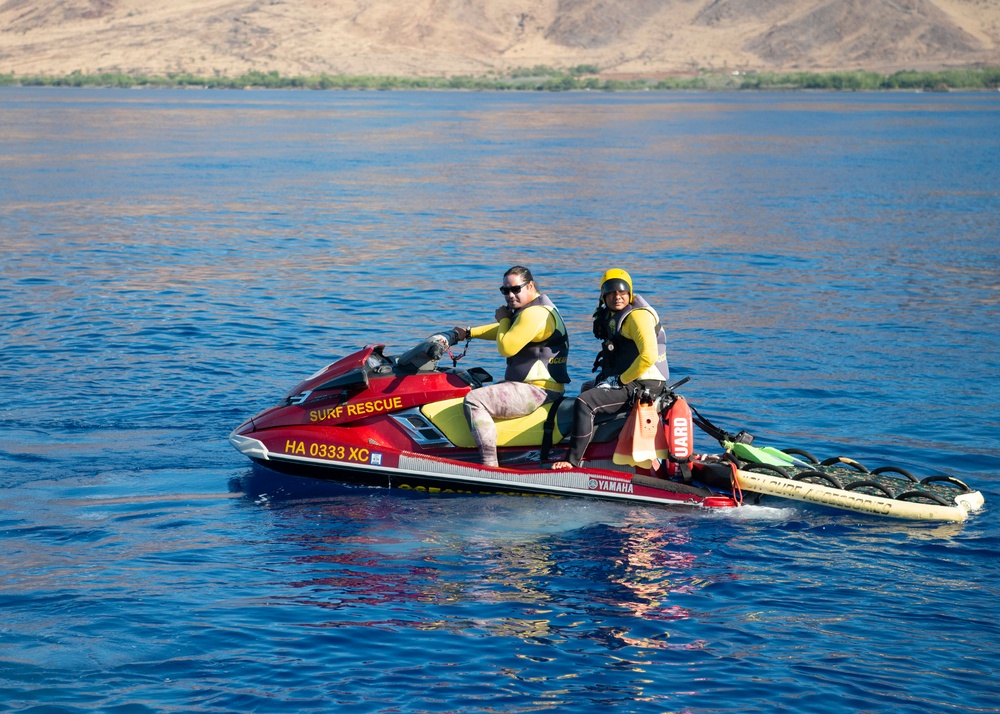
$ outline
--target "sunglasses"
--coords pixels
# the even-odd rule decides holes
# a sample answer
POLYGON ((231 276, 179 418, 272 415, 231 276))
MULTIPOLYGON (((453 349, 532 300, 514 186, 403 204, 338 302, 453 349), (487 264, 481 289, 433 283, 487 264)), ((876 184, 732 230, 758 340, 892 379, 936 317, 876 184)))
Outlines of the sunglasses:
POLYGON ((505 296, 511 294, 518 295, 525 286, 528 285, 528 282, 522 283, 524 284, 513 286, 501 286, 499 289, 501 293, 505 296))

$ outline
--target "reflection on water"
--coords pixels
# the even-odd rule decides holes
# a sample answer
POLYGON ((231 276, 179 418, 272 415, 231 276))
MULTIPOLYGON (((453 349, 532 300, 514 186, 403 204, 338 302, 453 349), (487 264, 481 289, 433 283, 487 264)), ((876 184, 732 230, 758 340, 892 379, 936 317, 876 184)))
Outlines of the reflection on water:
POLYGON ((366 623, 397 630, 412 628, 469 635, 469 631, 519 638, 527 643, 575 637, 570 632, 593 626, 594 619, 606 621, 603 636, 637 648, 702 647, 702 642, 672 641, 670 623, 692 617, 687 606, 671 601, 674 594, 692 595, 718 578, 697 569, 698 545, 693 543, 686 523, 668 512, 545 497, 467 499, 462 497, 402 495, 284 476, 257 467, 239 481, 245 499, 276 511, 288 544, 303 552, 292 560, 301 575, 292 582, 294 601, 339 611, 332 628, 355 622, 355 611, 380 606, 390 608, 390 619, 366 623), (399 610, 404 603, 425 603, 448 615, 431 621, 400 619, 399 610), (573 582, 585 578, 587 599, 579 602, 573 582), (421 529, 428 520, 439 524, 432 532, 421 529), (637 621, 643 622, 640 633, 633 632, 637 621), (585 520, 567 523, 567 516, 585 520), (522 614, 512 618, 511 607, 522 614), (470 568, 478 575, 468 578, 470 568))

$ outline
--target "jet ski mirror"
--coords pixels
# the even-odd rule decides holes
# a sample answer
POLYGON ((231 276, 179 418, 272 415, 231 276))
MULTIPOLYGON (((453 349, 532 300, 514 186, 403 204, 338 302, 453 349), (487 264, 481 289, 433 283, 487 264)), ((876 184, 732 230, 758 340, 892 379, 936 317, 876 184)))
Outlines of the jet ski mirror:
POLYGON ((367 389, 369 382, 367 370, 357 368, 315 387, 312 391, 319 391, 340 388, 347 388, 355 386, 362 386, 367 389))
POLYGON ((284 404, 299 405, 307 402, 314 393, 336 389, 350 390, 359 391, 369 386, 368 372, 363 369, 358 368, 338 376, 311 389, 294 394, 290 393, 285 397, 284 404))

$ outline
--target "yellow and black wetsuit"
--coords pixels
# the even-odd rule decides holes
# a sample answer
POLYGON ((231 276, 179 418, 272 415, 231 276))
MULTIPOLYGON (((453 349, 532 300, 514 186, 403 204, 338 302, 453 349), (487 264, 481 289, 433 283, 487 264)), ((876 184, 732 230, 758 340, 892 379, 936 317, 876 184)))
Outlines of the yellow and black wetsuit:
POLYGON ((495 339, 499 353, 508 360, 504 377, 506 381, 524 382, 546 389, 560 392, 564 391, 564 385, 570 382, 567 365, 569 345, 566 327, 555 305, 544 295, 539 295, 533 301, 516 311, 512 319, 504 319, 497 323, 470 328, 470 338, 495 339))

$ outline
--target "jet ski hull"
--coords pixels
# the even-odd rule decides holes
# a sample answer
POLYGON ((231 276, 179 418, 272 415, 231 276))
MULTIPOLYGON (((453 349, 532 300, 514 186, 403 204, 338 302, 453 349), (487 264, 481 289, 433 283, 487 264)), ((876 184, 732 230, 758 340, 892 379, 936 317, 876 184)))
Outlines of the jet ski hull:
POLYGON ((525 452, 523 466, 516 468, 494 468, 472 462, 383 448, 372 444, 349 444, 341 434, 334 449, 320 447, 321 441, 301 441, 299 433, 241 435, 238 430, 229 437, 234 446, 258 464, 281 473, 384 487, 459 493, 508 493, 597 498, 650 504, 691 506, 706 508, 730 508, 738 505, 732 498, 705 489, 607 468, 584 468, 569 470, 555 470, 537 465, 537 450, 525 452), (534 466, 527 461, 534 456, 534 466))

